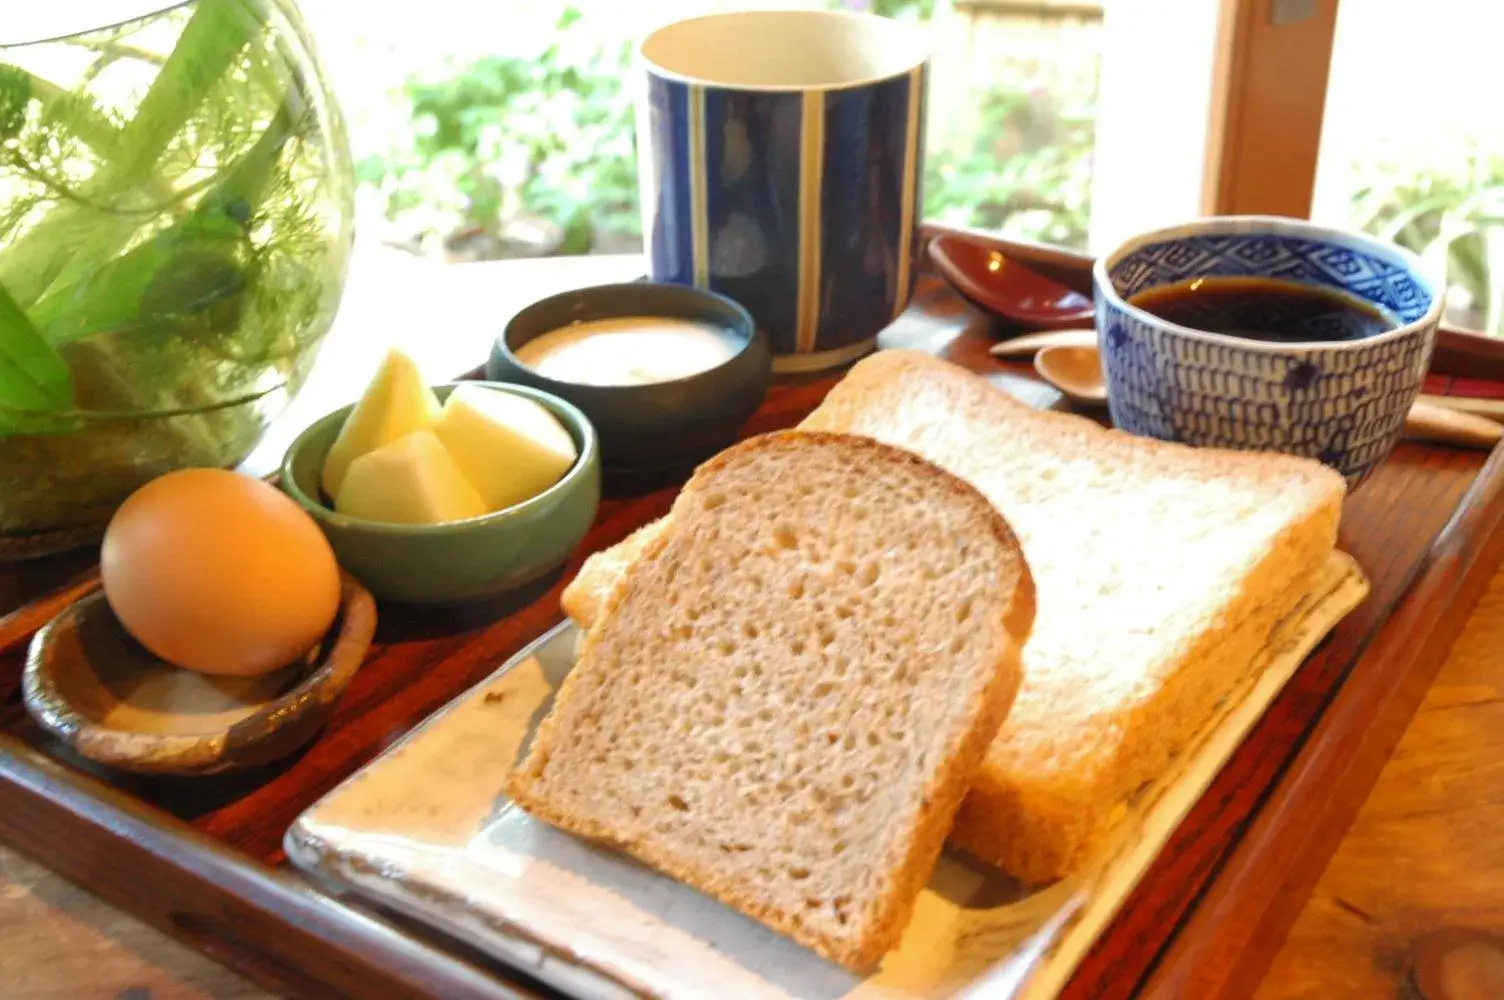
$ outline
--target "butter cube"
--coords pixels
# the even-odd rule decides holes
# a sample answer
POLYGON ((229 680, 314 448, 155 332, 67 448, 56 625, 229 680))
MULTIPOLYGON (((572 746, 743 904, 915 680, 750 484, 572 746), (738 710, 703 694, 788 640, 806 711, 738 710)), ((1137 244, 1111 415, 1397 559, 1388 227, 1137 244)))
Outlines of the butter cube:
POLYGON ((559 482, 579 456, 573 440, 561 423, 543 406, 526 397, 482 386, 460 385, 451 392, 433 429, 467 478, 473 483, 490 510, 495 511, 526 501, 559 482))
POLYGON ((438 524, 487 514, 487 505, 433 432, 420 429, 366 453, 351 461, 334 504, 337 512, 352 517, 395 524, 438 524))
POLYGON ((429 427, 438 416, 440 408, 437 398, 423 380, 415 362, 394 348, 388 352, 374 377, 348 416, 327 456, 322 470, 321 485, 328 496, 337 498, 349 466, 354 460, 411 432, 429 427))

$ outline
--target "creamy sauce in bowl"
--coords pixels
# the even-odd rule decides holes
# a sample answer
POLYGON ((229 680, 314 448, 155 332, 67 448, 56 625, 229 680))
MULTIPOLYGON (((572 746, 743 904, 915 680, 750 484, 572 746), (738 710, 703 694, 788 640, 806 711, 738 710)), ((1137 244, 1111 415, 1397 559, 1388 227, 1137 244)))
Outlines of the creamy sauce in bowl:
POLYGON ((734 342, 722 329, 712 324, 676 318, 643 316, 639 317, 616 317, 580 322, 544 333, 517 348, 514 352, 519 362, 543 376, 560 382, 598 386, 640 385, 686 378, 721 365, 735 354, 734 342))

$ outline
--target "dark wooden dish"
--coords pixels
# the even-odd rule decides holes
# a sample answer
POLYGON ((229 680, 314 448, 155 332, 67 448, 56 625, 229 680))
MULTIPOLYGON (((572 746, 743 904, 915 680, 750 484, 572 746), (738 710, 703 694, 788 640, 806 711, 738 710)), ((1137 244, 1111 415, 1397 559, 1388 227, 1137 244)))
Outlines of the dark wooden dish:
MULTIPOLYGON (((74 555, 0 570, 0 597, 13 612, 0 620, 0 839, 273 990, 295 997, 506 997, 550 995, 525 977, 407 923, 326 897, 285 867, 282 832, 301 811, 398 737, 559 620, 558 594, 585 554, 607 546, 669 509, 676 482, 638 495, 604 501, 594 528, 563 573, 503 602, 456 612, 384 613, 368 657, 320 737, 301 754, 263 770, 230 777, 185 780, 108 775, 74 759, 31 724, 20 703, 18 685, 28 637, 83 587, 92 571, 88 557, 74 555)), ((1347 504, 1341 542, 1371 577, 1372 595, 1302 667, 1167 846, 1065 991, 1071 997, 1249 996, 1504 553, 1504 457, 1405 443, 1347 504)), ((1039 406, 1061 405, 1024 365, 997 362, 985 350, 1001 330, 927 273, 912 307, 882 338, 883 345, 926 349, 973 368, 1039 406)), ((776 380, 746 433, 792 426, 814 407, 839 375, 776 380)), ((1438 374, 1504 379, 1504 346, 1463 335, 1447 335, 1433 365, 1438 374)), ((1047 248, 1006 245, 1004 249, 1077 288, 1089 288, 1086 259, 1047 248)))
POLYGON ((376 603, 369 591, 351 575, 343 572, 340 614, 328 635, 319 643, 311 660, 276 674, 275 688, 257 687, 256 709, 230 723, 188 732, 165 733, 115 728, 100 720, 106 708, 117 699, 122 688, 150 673, 174 670, 135 641, 113 614, 102 589, 82 596, 42 628, 30 645, 23 681, 23 702, 49 733, 80 756, 119 770, 146 774, 209 775, 267 765, 301 748, 324 728, 347 684, 364 661, 376 623, 376 603))

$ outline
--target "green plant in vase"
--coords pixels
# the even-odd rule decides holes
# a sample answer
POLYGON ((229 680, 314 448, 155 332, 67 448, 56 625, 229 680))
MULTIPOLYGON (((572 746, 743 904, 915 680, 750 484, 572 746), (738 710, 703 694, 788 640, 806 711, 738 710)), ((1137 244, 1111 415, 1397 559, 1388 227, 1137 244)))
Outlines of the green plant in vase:
POLYGON ((1445 276, 1449 287, 1448 321, 1496 338, 1504 337, 1504 155, 1477 148, 1443 167, 1381 161, 1355 163, 1350 212, 1354 225, 1420 253, 1434 274, 1445 276))
POLYGON ((352 179, 346 140, 293 0, 193 0, 158 9, 123 24, 0 48, 0 530, 9 554, 30 554, 95 532, 122 498, 146 479, 183 466, 231 466, 243 459, 304 380, 335 313, 351 243, 352 179))

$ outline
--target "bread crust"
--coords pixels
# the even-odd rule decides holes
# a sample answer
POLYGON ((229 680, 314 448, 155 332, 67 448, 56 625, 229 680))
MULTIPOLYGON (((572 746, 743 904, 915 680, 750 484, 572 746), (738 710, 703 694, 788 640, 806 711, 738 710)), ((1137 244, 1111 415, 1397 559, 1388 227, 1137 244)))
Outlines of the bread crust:
MULTIPOLYGON (((1199 671, 1193 668, 1175 673, 1163 696, 1145 711, 1125 720, 1123 739, 1094 780, 1099 787, 1112 790, 1110 794, 1075 795, 1069 787, 1017 780, 1017 768, 1005 760, 980 767, 950 838, 953 846, 987 863, 1002 867, 1027 886, 1051 883, 1085 867, 1106 844, 1127 813, 1126 802, 1145 783, 1152 780, 1199 735, 1221 697, 1248 679, 1248 670, 1228 671, 1211 684, 1197 684, 1199 671)), ((1193 655, 1206 664, 1212 655, 1252 668, 1271 634, 1308 597, 1312 580, 1327 559, 1296 576, 1291 586, 1259 606, 1235 608, 1228 616, 1229 628, 1203 634, 1193 655)))

